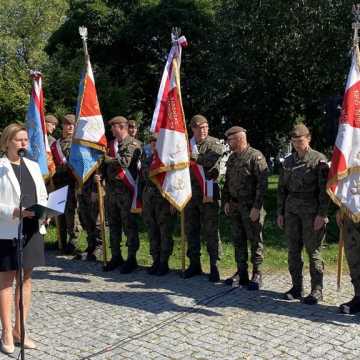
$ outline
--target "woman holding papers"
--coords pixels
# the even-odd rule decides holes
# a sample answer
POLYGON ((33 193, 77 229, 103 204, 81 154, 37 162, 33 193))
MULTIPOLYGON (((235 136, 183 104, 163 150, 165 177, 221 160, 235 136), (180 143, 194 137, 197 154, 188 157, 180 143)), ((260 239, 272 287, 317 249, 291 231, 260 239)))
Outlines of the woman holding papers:
MULTIPOLYGON (((3 130, 0 141, 1 151, 5 154, 0 159, 0 317, 2 325, 1 351, 9 354, 14 351, 14 343, 20 342, 19 287, 17 282, 15 293, 15 324, 12 328, 12 304, 13 300, 12 287, 19 268, 17 258, 17 242, 20 208, 19 210, 20 196, 22 194, 23 238, 24 243, 23 260, 24 277, 23 290, 24 317, 25 321, 29 313, 31 294, 31 275, 33 267, 44 265, 44 248, 42 234, 46 233, 44 226, 34 217, 34 213, 24 209, 36 204, 46 205, 47 199, 47 191, 38 164, 26 158, 21 158, 21 150, 28 147, 28 136, 26 128, 22 125, 13 123, 3 130), (21 169, 21 188, 20 185, 20 167, 21 169)), ((29 337, 25 336, 25 348, 35 348, 35 344, 29 337)))

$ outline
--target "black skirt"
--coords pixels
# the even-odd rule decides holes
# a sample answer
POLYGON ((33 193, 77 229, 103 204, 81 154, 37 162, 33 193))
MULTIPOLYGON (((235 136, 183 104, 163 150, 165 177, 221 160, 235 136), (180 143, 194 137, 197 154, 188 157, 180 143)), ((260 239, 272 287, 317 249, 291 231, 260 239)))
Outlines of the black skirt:
MULTIPOLYGON (((45 263, 44 248, 43 236, 39 232, 38 220, 35 218, 25 218, 23 222, 23 239, 24 243, 23 256, 23 269, 29 269, 38 266, 43 266, 45 263)), ((18 270, 17 249, 17 240, 0 239, 0 272, 18 270)), ((23 206, 25 208, 37 203, 35 184, 29 171, 23 161, 21 164, 22 176, 22 185, 21 189, 23 196, 23 206)), ((19 180, 20 165, 16 165, 12 164, 16 176, 19 180)))

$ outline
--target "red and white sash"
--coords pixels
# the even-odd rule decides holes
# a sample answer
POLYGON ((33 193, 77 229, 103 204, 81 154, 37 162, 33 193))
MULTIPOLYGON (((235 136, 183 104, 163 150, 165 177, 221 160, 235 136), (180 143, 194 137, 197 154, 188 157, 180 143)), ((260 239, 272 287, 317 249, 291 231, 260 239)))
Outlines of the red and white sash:
POLYGON ((61 166, 67 164, 67 160, 61 148, 60 141, 61 141, 59 138, 58 140, 54 141, 51 146, 51 150, 56 166, 61 166))
MULTIPOLYGON (((129 190, 132 196, 131 213, 142 213, 142 208, 141 195, 139 191, 139 167, 138 167, 136 176, 135 180, 134 178, 128 169, 120 168, 118 175, 116 177, 124 183, 124 184, 129 190)), ((118 141, 119 140, 115 139, 109 143, 109 156, 115 158, 118 150, 118 141)))
MULTIPOLYGON (((212 180, 208 180, 206 179, 204 170, 202 165, 197 164, 194 160, 191 160, 190 165, 191 168, 200 186, 203 196, 203 203, 209 203, 213 202, 214 190, 214 181, 212 180)), ((197 153, 198 153, 197 145, 196 142, 195 137, 192 137, 190 141, 190 150, 192 154, 197 153)))

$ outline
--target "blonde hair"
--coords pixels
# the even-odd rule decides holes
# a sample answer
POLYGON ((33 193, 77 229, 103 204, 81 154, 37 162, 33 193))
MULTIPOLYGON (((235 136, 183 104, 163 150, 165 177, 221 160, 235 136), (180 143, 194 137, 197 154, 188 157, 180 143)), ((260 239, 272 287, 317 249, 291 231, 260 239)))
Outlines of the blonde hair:
POLYGON ((0 140, 0 148, 2 152, 6 152, 9 142, 15 137, 17 133, 21 131, 26 131, 27 133, 27 128, 22 124, 16 123, 12 123, 3 129, 0 140))

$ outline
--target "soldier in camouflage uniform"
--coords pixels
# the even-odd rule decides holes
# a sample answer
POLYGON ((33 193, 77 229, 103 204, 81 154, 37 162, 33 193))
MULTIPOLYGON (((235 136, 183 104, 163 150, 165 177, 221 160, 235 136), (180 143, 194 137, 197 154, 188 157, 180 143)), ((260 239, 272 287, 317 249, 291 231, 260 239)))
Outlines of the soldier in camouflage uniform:
POLYGON ((258 290, 262 285, 261 265, 263 261, 263 241, 262 232, 265 216, 265 212, 263 208, 264 197, 267 189, 268 168, 266 160, 261 152, 253 148, 248 144, 245 129, 239 126, 235 126, 226 131, 225 136, 232 152, 226 164, 225 184, 222 193, 222 198, 225 214, 230 217, 232 225, 232 238, 234 243, 235 253, 235 258, 237 265, 237 271, 233 276, 224 282, 229 285, 236 281, 239 285, 247 286, 249 290, 258 290), (248 266, 248 247, 249 243, 251 248, 251 260, 253 267, 252 279, 249 283, 248 266))
POLYGON ((339 226, 344 226, 346 233, 344 237, 344 243, 345 253, 347 261, 349 267, 350 275, 354 290, 355 295, 352 300, 346 303, 340 305, 339 309, 341 313, 347 314, 351 314, 360 313, 360 223, 356 223, 354 222, 344 214, 345 215, 341 215, 339 211, 336 215, 336 219, 339 226))
POLYGON ((45 116, 45 120, 48 138, 49 147, 50 146, 51 146, 53 142, 57 141, 56 140, 52 135, 58 125, 58 120, 54 115, 50 114, 49 114, 45 116))
POLYGON ((133 138, 137 138, 138 132, 138 128, 137 124, 135 120, 130 120, 128 121, 129 135, 133 137, 133 138))
POLYGON ((188 245, 188 250, 187 255, 190 260, 190 264, 184 275, 185 279, 202 273, 200 260, 201 250, 201 243, 200 239, 201 231, 203 232, 203 237, 206 242, 208 251, 210 258, 210 271, 209 280, 213 282, 219 281, 219 274, 217 266, 217 262, 219 258, 219 239, 218 235, 219 223, 219 204, 220 196, 217 181, 219 174, 220 161, 223 153, 223 146, 218 139, 208 136, 208 121, 203 115, 195 115, 191 120, 191 126, 194 137, 190 140, 191 148, 191 169, 190 173, 191 177, 192 197, 185 209, 185 229, 188 245), (200 185, 202 181, 208 181, 213 182, 212 197, 207 197, 200 185), (202 166, 205 179, 199 179, 199 175, 198 166, 202 166))
POLYGON ((323 278, 324 265, 322 260, 320 251, 325 234, 329 201, 326 191, 326 184, 329 170, 327 160, 323 154, 313 150, 310 146, 311 135, 307 127, 303 124, 294 125, 291 135, 291 141, 295 151, 285 158, 280 174, 278 189, 278 214, 277 223, 280 228, 284 228, 288 241, 288 264, 293 286, 284 296, 287 300, 301 299, 303 295, 303 270, 302 250, 304 246, 309 257, 311 281, 311 293, 301 300, 307 304, 315 304, 322 300, 323 278))
POLYGON ((51 149, 56 167, 56 172, 53 177, 53 183, 56 190, 67 185, 69 186, 68 190, 67 201, 64 214, 60 215, 58 218, 58 222, 60 229, 60 238, 65 254, 71 254, 75 253, 78 230, 75 221, 75 214, 77 206, 76 193, 76 181, 68 167, 67 162, 69 158, 72 140, 75 124, 75 115, 71 114, 66 114, 63 119, 63 126, 61 139, 56 140, 51 146, 51 149))
POLYGON ((153 158, 153 154, 156 150, 156 143, 157 137, 154 133, 150 138, 151 152, 147 154, 144 150, 141 164, 143 192, 142 194, 143 206, 143 218, 148 231, 150 242, 150 253, 153 259, 153 263, 148 272, 149 274, 153 275, 155 274, 161 276, 169 272, 168 261, 173 249, 172 224, 172 216, 175 212, 175 210, 161 194, 154 183, 150 180, 149 175, 150 167, 153 158))
POLYGON ((110 234, 110 242, 112 254, 112 258, 109 263, 105 266, 104 271, 113 271, 116 267, 121 266, 120 273, 129 273, 136 269, 137 265, 136 257, 136 253, 139 247, 139 242, 138 229, 136 215, 131 212, 132 199, 132 195, 129 189, 122 180, 118 178, 119 173, 122 169, 130 172, 134 179, 137 177, 138 169, 138 165, 141 155, 141 142, 128 135, 128 120, 121 116, 116 116, 109 121, 115 140, 109 144, 109 155, 105 160, 106 199, 105 197, 108 223, 110 234), (120 248, 123 230, 127 238, 128 258, 124 263, 120 248))
POLYGON ((85 251, 85 254, 82 254, 78 257, 82 259, 85 255, 87 260, 91 261, 95 261, 96 257, 95 253, 97 249, 100 249, 102 244, 100 223, 99 222, 99 206, 97 185, 95 179, 95 175, 92 175, 84 184, 78 196, 78 208, 80 224, 87 234, 87 241, 88 245, 85 251))

